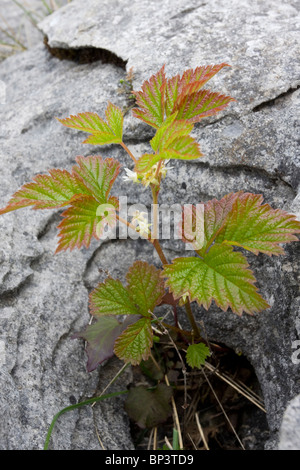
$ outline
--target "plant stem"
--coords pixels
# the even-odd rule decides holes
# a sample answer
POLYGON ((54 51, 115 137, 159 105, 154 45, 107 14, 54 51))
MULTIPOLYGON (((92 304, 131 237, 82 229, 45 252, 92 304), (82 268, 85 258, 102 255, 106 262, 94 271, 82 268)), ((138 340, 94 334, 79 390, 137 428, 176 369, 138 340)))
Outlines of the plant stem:
POLYGON ((153 206, 153 228, 152 235, 154 239, 157 239, 158 237, 158 193, 159 189, 158 191, 156 187, 157 186, 151 185, 151 188, 153 200, 152 208, 153 206))
POLYGON ((120 144, 123 148, 128 154, 134 162, 135 164, 137 161, 137 160, 129 149, 124 142, 121 142, 120 144))
POLYGON ((153 239, 155 240, 150 240, 157 252, 163 265, 168 264, 168 262, 164 254, 161 246, 158 240, 159 239, 153 239))
POLYGON ((197 325, 193 314, 192 311, 189 299, 186 300, 185 306, 186 312, 193 330, 196 337, 201 338, 201 334, 197 325))

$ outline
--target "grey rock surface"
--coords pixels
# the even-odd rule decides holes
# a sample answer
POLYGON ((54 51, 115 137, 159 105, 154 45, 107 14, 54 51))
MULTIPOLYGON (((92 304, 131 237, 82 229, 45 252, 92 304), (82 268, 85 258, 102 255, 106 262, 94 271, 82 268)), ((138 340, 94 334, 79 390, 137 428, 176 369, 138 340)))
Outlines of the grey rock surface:
POLYGON ((0 5, 0 61, 11 55, 32 47, 43 40, 43 36, 37 25, 43 18, 63 5, 67 4, 68 0, 59 0, 55 1, 51 0, 29 0, 17 2, 10 0, 1 0, 0 5))
POLYGON ((290 401, 284 414, 282 423, 280 431, 279 450, 300 450, 300 395, 297 395, 294 399, 290 401))
MULTIPOLYGON (((194 132, 205 156, 194 162, 174 162, 161 190, 165 204, 202 202, 240 189, 262 194, 271 205, 299 215, 299 148, 296 143, 299 123, 299 46, 296 39, 299 16, 296 2, 278 0, 259 2, 213 0, 209 2, 185 1, 101 1, 90 0, 73 2, 45 19, 40 25, 51 47, 68 49, 94 48, 111 52, 126 62, 127 71, 133 66, 135 89, 164 63, 169 75, 203 64, 228 62, 232 68, 225 68, 211 81, 213 87, 238 99, 221 114, 195 126, 194 132)), ((94 241, 88 249, 54 255, 60 211, 36 211, 24 209, 0 217, 1 236, 0 245, 0 327, 1 379, 0 404, 0 449, 42 449, 46 431, 54 414, 72 401, 90 397, 105 386, 122 365, 117 361, 111 361, 90 374, 86 373, 84 344, 70 337, 89 322, 87 293, 106 277, 103 269, 122 279, 134 259, 142 259, 159 266, 159 260, 145 241, 113 240, 100 244, 94 241)), ((126 96, 118 92, 120 79, 125 79, 126 72, 122 67, 97 61, 87 64, 54 58, 41 43, 24 53, 11 57, 0 64, 0 79, 6 86, 6 100, 0 111, 0 164, 1 172, 0 207, 4 206, 12 193, 38 173, 45 173, 51 168, 71 168, 77 155, 99 154, 117 157, 126 168, 130 163, 122 149, 111 147, 98 148, 81 145, 83 134, 62 127, 54 118, 91 110, 103 115, 107 100, 126 108, 126 96)), ((194 306, 197 320, 203 322, 209 337, 245 354, 255 369, 263 395, 272 439, 266 448, 276 446, 283 413, 289 401, 300 392, 299 365, 292 362, 293 344, 299 337, 300 299, 299 244, 293 243, 286 248, 286 254, 278 258, 248 256, 254 269, 261 292, 271 306, 269 310, 253 317, 223 313, 214 306, 207 312, 194 306)), ((94 429, 95 424, 106 449, 131 449, 132 445, 127 418, 122 411, 120 399, 64 415, 55 428, 52 446, 59 449, 94 449, 101 448, 94 429)), ((128 114, 125 120, 125 140, 136 156, 148 149, 147 141, 153 132, 128 114)), ((120 176, 113 190, 115 196, 128 195, 128 204, 140 202, 149 207, 151 203, 149 191, 137 192, 138 186, 127 184, 120 176)), ((182 255, 184 247, 179 241, 162 240, 169 258, 182 255)), ((130 371, 119 379, 115 389, 124 389, 131 379, 130 371)))

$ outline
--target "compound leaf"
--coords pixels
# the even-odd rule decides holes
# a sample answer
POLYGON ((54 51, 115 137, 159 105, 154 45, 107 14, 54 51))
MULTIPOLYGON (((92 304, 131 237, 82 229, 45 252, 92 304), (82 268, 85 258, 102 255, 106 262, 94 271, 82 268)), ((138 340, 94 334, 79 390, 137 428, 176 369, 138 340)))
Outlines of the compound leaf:
POLYGON ((164 105, 166 81, 165 70, 164 72, 164 65, 156 74, 151 76, 149 80, 145 81, 142 85, 142 91, 133 91, 137 103, 139 107, 132 110, 134 117, 142 120, 154 128, 159 128, 162 124, 164 120, 164 105))
POLYGON ((72 175, 66 170, 53 169, 49 171, 50 175, 37 175, 33 180, 33 182, 26 184, 12 196, 7 206, 0 210, 0 214, 2 214, 25 207, 34 206, 34 209, 49 209, 61 207, 69 204, 70 200, 83 195, 81 194, 89 194, 88 189, 72 175))
POLYGON ((273 209, 267 204, 262 205, 263 196, 249 193, 244 193, 234 198, 231 210, 227 214, 226 220, 215 239, 217 243, 226 243, 232 245, 240 246, 256 254, 260 252, 270 255, 276 255, 283 254, 284 250, 279 244, 299 240, 294 234, 300 232, 300 222, 296 220, 295 216, 291 215, 280 209, 273 209))
POLYGON ((177 112, 177 119, 184 119, 191 123, 199 122, 202 118, 214 115, 223 110, 231 101, 235 101, 232 97, 223 95, 216 92, 212 92, 208 90, 201 90, 190 94, 185 94, 181 97, 179 97, 174 106, 174 112, 177 112))
POLYGON ((162 275, 167 278, 166 285, 169 287, 175 298, 188 296, 191 302, 195 300, 207 310, 210 306, 213 299, 221 309, 225 311, 230 307, 232 311, 240 315, 244 312, 251 314, 261 311, 269 307, 266 301, 258 294, 257 289, 254 285, 255 279, 252 273, 248 268, 248 263, 242 254, 238 252, 234 252, 231 246, 224 244, 214 244, 206 254, 202 257, 198 257, 176 258, 171 265, 165 265, 162 275))
POLYGON ((208 347, 203 343, 199 343, 197 344, 193 344, 189 345, 187 349, 186 358, 187 362, 191 367, 200 369, 202 365, 204 365, 207 357, 210 356, 210 351, 208 347))
POLYGON ((80 248, 84 245, 87 249, 90 244, 92 237, 98 238, 96 231, 96 226, 100 221, 100 217, 97 217, 96 213, 99 203, 91 196, 83 196, 75 200, 71 203, 69 208, 62 214, 63 218, 62 222, 58 225, 58 229, 60 229, 59 236, 60 240, 55 253, 68 250, 69 248, 71 252, 75 247, 80 248))
MULTIPOLYGON (((84 157, 80 156, 76 158, 77 165, 73 166, 71 173, 66 170, 55 169, 49 170, 49 175, 37 175, 31 183, 27 183, 13 195, 6 207, 0 210, 0 215, 15 210, 25 207, 31 206, 35 209, 50 209, 62 207, 72 204, 78 199, 82 200, 91 201, 88 197, 93 198, 100 204, 106 203, 111 188, 119 172, 120 164, 112 158, 103 159, 101 156, 90 156, 84 157)), ((76 204, 69 213, 63 214, 75 216, 74 207, 80 207, 76 204)), ((90 202, 87 207, 91 208, 90 202)), ((80 211, 80 218, 83 214, 80 211)))
POLYGON ((145 316, 149 315, 149 310, 152 311, 161 301, 165 292, 164 283, 160 275, 161 271, 157 269, 152 265, 150 265, 146 262, 137 260, 129 270, 126 276, 129 292, 132 299, 141 309, 141 314, 145 316))
POLYGON ((108 158, 104 159, 99 155, 85 157, 79 156, 75 159, 79 166, 73 166, 73 173, 78 181, 81 181, 88 189, 97 201, 101 204, 107 203, 108 196, 114 182, 119 172, 120 166, 119 162, 112 158, 108 158))
POLYGON ((123 114, 121 109, 109 102, 105 113, 108 124, 96 113, 92 112, 79 113, 78 115, 72 115, 68 118, 57 120, 67 127, 90 133, 91 135, 82 143, 87 143, 95 145, 102 145, 115 143, 119 145, 122 141, 123 123, 123 114))
POLYGON ((220 64, 204 66, 197 67, 196 69, 189 69, 184 72, 180 78, 179 74, 167 80, 166 89, 166 115, 168 116, 173 113, 176 107, 175 105, 177 101, 181 99, 185 96, 194 93, 198 91, 217 73, 224 67, 229 65, 225 63, 220 64))
POLYGON ((129 362, 133 365, 136 365, 140 363, 142 359, 147 360, 148 359, 153 342, 153 335, 151 325, 151 318, 144 316, 132 325, 128 326, 124 332, 118 337, 115 343, 114 352, 119 358, 125 362, 129 362))
POLYGON ((107 108, 105 112, 107 121, 114 134, 119 140, 121 142, 122 142, 123 130, 123 123, 124 119, 122 110, 118 107, 109 102, 107 108))
POLYGON ((90 294, 90 307, 92 315, 99 317, 105 315, 122 315, 135 314, 139 315, 140 313, 130 296, 128 291, 119 280, 115 280, 109 277, 104 283, 100 283, 90 294))
POLYGON ((152 428, 166 421, 172 412, 170 401, 173 394, 172 389, 161 382, 155 389, 150 390, 146 387, 142 385, 137 386, 130 389, 125 402, 125 409, 131 419, 141 428, 152 428))

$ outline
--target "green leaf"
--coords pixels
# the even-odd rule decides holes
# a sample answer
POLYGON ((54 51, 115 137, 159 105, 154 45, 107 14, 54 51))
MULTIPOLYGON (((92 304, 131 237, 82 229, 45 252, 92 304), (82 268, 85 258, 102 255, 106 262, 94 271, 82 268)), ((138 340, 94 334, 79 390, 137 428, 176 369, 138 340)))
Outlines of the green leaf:
POLYGON ((145 262, 137 260, 133 264, 127 273, 126 278, 128 285, 124 287, 121 281, 108 278, 104 283, 100 283, 94 291, 90 295, 90 304, 91 312, 94 316, 111 315, 125 315, 132 314, 141 315, 152 318, 148 310, 152 311, 161 301, 164 295, 164 283, 160 276, 160 270, 159 270, 145 262))
POLYGON ((145 81, 142 86, 142 91, 133 91, 137 103, 140 109, 136 108, 133 109, 133 116, 142 120, 154 128, 159 128, 162 124, 164 120, 164 105, 166 81, 164 66, 155 74, 151 76, 149 80, 145 81))
POLYGON ((0 210, 0 215, 11 211, 30 206, 34 206, 34 209, 50 209, 63 207, 72 203, 78 199, 83 200, 83 198, 89 196, 94 198, 99 204, 108 202, 107 199, 112 186, 119 172, 120 164, 112 158, 103 159, 101 156, 90 156, 84 157, 80 156, 76 158, 77 165, 73 166, 71 174, 66 170, 53 169, 49 171, 49 175, 37 175, 32 182, 26 184, 12 196, 7 206, 0 210))
POLYGON ((105 315, 125 315, 132 314, 141 315, 130 296, 128 291, 119 280, 115 280, 109 277, 105 282, 100 284, 94 289, 90 295, 90 304, 91 314, 97 317, 105 315))
POLYGON ((129 362, 133 365, 136 365, 140 363, 142 359, 147 360, 148 359, 153 342, 153 335, 151 325, 151 317, 143 317, 133 324, 127 327, 125 331, 118 337, 115 343, 114 352, 119 358, 125 362, 129 362))
POLYGON ((152 428, 166 421, 172 412, 170 401, 173 394, 171 387, 168 387, 164 384, 159 384, 153 391, 142 385, 130 389, 125 404, 125 409, 131 419, 136 422, 139 427, 143 429, 146 428, 152 428))
POLYGON ((280 209, 273 209, 267 204, 262 204, 263 200, 262 196, 249 193, 245 193, 233 198, 232 209, 228 212, 225 222, 219 231, 215 239, 217 243, 225 243, 242 247, 256 254, 260 252, 270 255, 276 255, 283 254, 284 250, 279 244, 299 240, 294 234, 300 232, 300 222, 296 220, 295 216, 291 215, 280 209))
POLYGON ((154 165, 160 161, 173 159, 186 160, 192 160, 197 159, 202 156, 197 143, 192 137, 188 136, 187 137, 183 137, 173 142, 175 148, 171 149, 168 149, 156 154, 144 154, 137 162, 135 166, 135 171, 138 173, 145 173, 149 171, 154 165))
POLYGON ((76 179, 82 182, 87 187, 90 192, 99 203, 103 204, 108 202, 108 196, 114 182, 119 172, 120 166, 119 162, 112 158, 108 158, 104 159, 100 156, 91 156, 85 157, 79 156, 75 159, 79 166, 73 166, 73 173, 76 177, 76 179))
POLYGON ((95 216, 99 203, 91 196, 84 196, 73 201, 68 209, 62 213, 62 217, 64 218, 58 226, 60 230, 59 235, 60 240, 56 250, 56 253, 70 249, 71 252, 75 247, 80 248, 84 245, 87 249, 91 242, 92 237, 98 238, 96 231, 96 226, 100 221, 100 217, 95 216))
POLYGON ((121 142, 122 142, 123 132, 123 122, 124 120, 122 110, 118 107, 109 102, 107 108, 105 112, 107 121, 114 134, 119 140, 121 142))
POLYGON ((210 356, 210 351, 208 347, 203 343, 199 343, 197 344, 192 344, 188 346, 186 356, 187 363, 193 368, 195 367, 200 369, 202 365, 204 365, 207 357, 210 356))
POLYGON ((49 171, 50 175, 37 175, 31 183, 26 184, 12 196, 7 206, 0 210, 0 214, 2 214, 25 207, 34 206, 34 209, 50 209, 62 207, 69 204, 72 199, 83 196, 81 194, 89 194, 88 189, 72 175, 66 170, 53 169, 49 171))
POLYGON ((95 145, 102 145, 115 143, 119 145, 122 141, 123 123, 123 114, 121 109, 109 102, 105 113, 108 124, 96 113, 90 112, 80 113, 77 115, 72 115, 68 118, 62 119, 58 119, 64 126, 86 132, 92 134, 82 143, 87 143, 95 145))
POLYGON ((187 295, 191 301, 197 301, 198 304, 208 310, 213 299, 221 309, 225 311, 230 307, 232 311, 240 315, 244 312, 251 314, 261 311, 269 307, 266 301, 258 294, 257 289, 254 285, 255 279, 252 273, 248 268, 248 263, 241 253, 233 251, 232 247, 224 244, 214 244, 206 254, 202 257, 195 257, 179 258, 175 259, 171 265, 165 265, 162 275, 167 278, 166 284, 176 299, 187 295))
POLYGON ((175 159, 183 159, 187 160, 196 159, 202 156, 199 145, 194 138, 188 134, 193 130, 193 124, 190 124, 185 121, 175 121, 176 113, 168 117, 163 125, 158 129, 154 137, 150 142, 155 154, 144 154, 138 161, 135 166, 135 171, 139 173, 148 172, 154 164, 162 160, 175 159))
POLYGON ((193 124, 186 124, 185 121, 177 121, 177 123, 174 123, 177 113, 174 113, 165 120, 162 125, 158 128, 154 137, 149 141, 152 147, 155 152, 161 148, 165 148, 165 143, 171 135, 173 137, 174 132, 182 128, 185 130, 183 135, 187 135, 191 132, 193 128, 193 124), (176 126, 176 128, 173 127, 176 126))
POLYGON ((160 276, 161 271, 143 261, 135 261, 134 263, 127 273, 126 278, 130 295, 133 301, 140 307, 140 311, 142 315, 147 316, 149 315, 149 310, 153 311, 156 305, 160 304, 165 292, 164 283, 160 276))

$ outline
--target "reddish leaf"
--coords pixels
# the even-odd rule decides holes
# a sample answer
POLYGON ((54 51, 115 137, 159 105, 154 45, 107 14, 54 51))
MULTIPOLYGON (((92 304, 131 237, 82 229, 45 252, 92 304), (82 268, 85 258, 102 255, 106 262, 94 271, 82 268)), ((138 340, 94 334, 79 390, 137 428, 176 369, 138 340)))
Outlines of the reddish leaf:
POLYGON ((183 96, 189 95, 198 91, 217 73, 224 67, 229 65, 227 64, 224 63, 216 65, 201 66, 194 69, 189 69, 184 72, 181 77, 177 75, 167 80, 166 91, 166 113, 168 117, 172 113, 176 110, 175 104, 183 98, 183 96))
POLYGON ((139 118, 151 126, 157 128, 161 126, 164 120, 164 100, 166 83, 165 70, 164 72, 164 65, 156 74, 151 76, 149 80, 144 82, 142 86, 142 91, 134 91, 133 93, 135 96, 139 109, 135 108, 133 110, 134 117, 139 118))
POLYGON ((178 110, 177 119, 184 119, 191 123, 199 122, 202 118, 214 115, 223 110, 230 102, 235 101, 232 97, 223 95, 207 90, 201 90, 191 94, 185 94, 177 100, 174 107, 174 112, 178 110))
POLYGON ((100 221, 100 217, 95 216, 99 203, 91 196, 84 196, 72 202, 70 206, 62 215, 65 219, 57 226, 60 231, 59 236, 60 240, 56 250, 56 253, 70 249, 71 252, 75 247, 80 248, 84 246, 88 248, 93 237, 98 239, 96 232, 96 226, 100 221))
POLYGON ((296 220, 296 217, 280 209, 273 209, 267 204, 262 204, 263 200, 262 196, 249 193, 243 193, 234 199, 231 211, 227 215, 226 221, 216 237, 216 242, 220 242, 243 247, 247 250, 257 254, 260 252, 270 255, 276 255, 283 254, 285 250, 278 244, 287 243, 299 240, 294 234, 300 233, 300 222, 296 220))
POLYGON ((120 166, 119 162, 112 158, 108 158, 104 159, 100 156, 91 156, 85 157, 79 156, 75 159, 78 165, 73 167, 73 173, 77 180, 81 181, 86 186, 97 201, 102 204, 107 202, 108 196, 114 182, 119 172, 120 166))
POLYGON ((81 197, 84 194, 89 194, 88 188, 84 186, 81 182, 77 181, 76 177, 65 170, 53 169, 49 171, 50 175, 37 175, 31 183, 26 184, 12 196, 7 206, 0 210, 0 214, 2 214, 25 207, 34 206, 34 209, 51 209, 61 207, 68 205, 70 201, 77 197, 81 197))
POLYGON ((87 345, 86 352, 88 357, 87 366, 88 373, 92 371, 100 364, 114 355, 114 345, 117 338, 128 326, 132 321, 132 317, 126 318, 122 324, 114 317, 106 316, 100 318, 94 323, 92 325, 88 325, 85 331, 75 334, 72 338, 82 338, 86 340, 88 344, 87 345))

